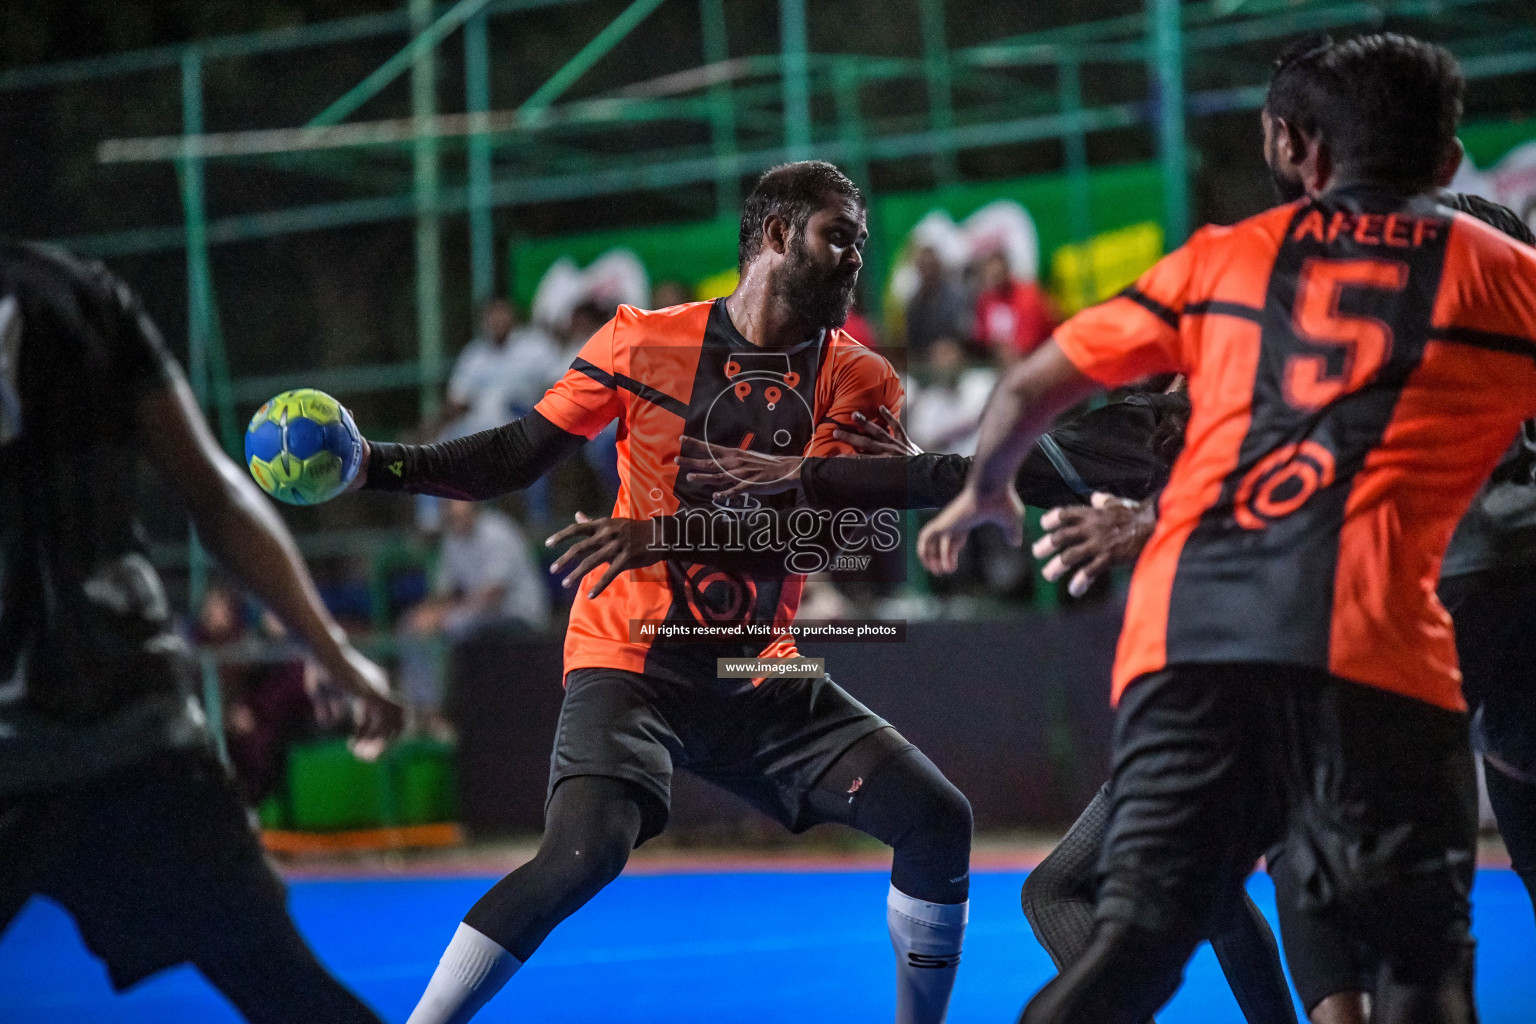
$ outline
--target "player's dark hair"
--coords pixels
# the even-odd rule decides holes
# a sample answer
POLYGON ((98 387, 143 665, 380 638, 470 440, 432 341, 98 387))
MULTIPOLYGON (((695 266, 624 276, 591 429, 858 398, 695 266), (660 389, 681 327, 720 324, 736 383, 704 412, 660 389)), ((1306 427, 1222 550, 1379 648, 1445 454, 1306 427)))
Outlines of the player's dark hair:
POLYGON ((1287 45, 1273 62, 1273 69, 1263 108, 1272 118, 1281 119, 1308 134, 1315 134, 1318 128, 1310 106, 1315 100, 1312 90, 1319 60, 1335 43, 1327 33, 1313 33, 1298 39, 1287 45))
POLYGON ((1465 79, 1454 57, 1442 47, 1408 36, 1388 33, 1359 36, 1338 44, 1315 36, 1292 44, 1278 60, 1266 101, 1266 111, 1308 134, 1317 134, 1328 144, 1335 161, 1353 177, 1419 191, 1428 186, 1453 143, 1461 115, 1465 79))
POLYGON ((1442 200, 1455 209, 1466 213, 1491 226, 1508 236, 1527 245, 1536 246, 1536 232, 1512 210, 1502 205, 1470 193, 1451 193, 1442 195, 1442 200))
POLYGON ((837 167, 826 161, 809 160, 775 166, 762 176, 744 204, 740 226, 738 251, 739 269, 743 270, 761 251, 764 224, 769 216, 776 215, 786 220, 795 232, 803 231, 811 215, 836 200, 850 200, 862 210, 865 204, 861 192, 837 167))

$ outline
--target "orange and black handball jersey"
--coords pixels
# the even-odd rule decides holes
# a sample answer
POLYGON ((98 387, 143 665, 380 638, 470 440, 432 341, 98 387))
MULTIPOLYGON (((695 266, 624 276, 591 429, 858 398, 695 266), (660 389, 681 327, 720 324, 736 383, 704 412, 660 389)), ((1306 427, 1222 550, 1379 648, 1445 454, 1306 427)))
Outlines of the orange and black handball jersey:
POLYGON ((1115 696, 1140 675, 1177 663, 1271 662, 1303 665, 1453 709, 1463 708, 1451 620, 1434 595, 1442 556, 1458 520, 1536 402, 1536 252, 1424 196, 1410 200, 1358 186, 1275 209, 1228 228, 1204 228, 1121 295, 1068 321, 1054 337, 1076 367, 1108 386, 1169 370, 1187 373, 1193 410, 1185 448, 1161 497, 1157 527, 1136 568, 1115 671, 1115 696))
MULTIPOLYGON (((752 345, 733 327, 722 299, 648 312, 626 306, 586 344, 568 372, 546 394, 535 409, 558 428, 592 438, 616 417, 620 422, 617 445, 620 488, 612 515, 642 519, 714 507, 709 487, 684 481, 675 462, 684 434, 721 445, 780 455, 829 456, 853 451, 831 437, 835 428, 851 426, 854 411, 876 419, 880 405, 898 410, 904 394, 889 362, 838 329, 789 349, 771 350, 752 345)), ((631 623, 654 621, 716 624, 752 622, 783 625, 794 619, 805 577, 791 574, 757 576, 674 559, 620 574, 595 600, 585 594, 602 569, 590 573, 576 596, 565 643, 565 670, 600 666, 661 675, 714 676, 716 657, 795 656, 795 646, 785 636, 772 643, 655 644, 632 632, 631 623)), ((748 501, 787 510, 796 504, 792 493, 748 501)))

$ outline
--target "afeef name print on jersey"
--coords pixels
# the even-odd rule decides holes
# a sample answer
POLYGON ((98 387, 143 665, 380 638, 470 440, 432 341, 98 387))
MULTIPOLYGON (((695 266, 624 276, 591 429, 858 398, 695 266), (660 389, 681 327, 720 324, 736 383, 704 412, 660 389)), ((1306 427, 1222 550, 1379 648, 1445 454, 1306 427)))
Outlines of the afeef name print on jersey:
POLYGON ((1157 372, 1186 372, 1193 410, 1185 448, 1159 501, 1160 522, 1137 567, 1115 674, 1116 696, 1134 679, 1172 664, 1265 662, 1305 666, 1456 710, 1462 705, 1450 619, 1433 594, 1441 558, 1457 521, 1536 403, 1536 252, 1426 197, 1409 199, 1361 185, 1269 211, 1233 226, 1204 228, 1119 297, 1073 318, 1055 334, 1061 349, 1080 370, 1111 386, 1157 372))

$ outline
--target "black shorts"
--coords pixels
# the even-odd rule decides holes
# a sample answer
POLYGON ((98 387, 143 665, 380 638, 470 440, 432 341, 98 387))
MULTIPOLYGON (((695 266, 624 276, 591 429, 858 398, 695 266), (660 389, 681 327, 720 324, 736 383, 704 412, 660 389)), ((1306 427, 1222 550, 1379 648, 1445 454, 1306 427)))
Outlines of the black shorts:
POLYGON ((1288 884, 1302 913, 1316 916, 1371 946, 1399 977, 1429 978, 1453 968, 1469 948, 1469 895, 1475 867, 1477 808, 1466 716, 1392 693, 1295 667, 1271 665, 1185 665, 1150 674, 1127 688, 1117 719, 1111 821, 1100 865, 1099 916, 1172 932, 1191 926, 1207 937, 1223 901, 1232 898, 1261 853, 1278 842, 1284 846, 1277 870, 1294 873, 1288 884))
POLYGON ((120 990, 160 969, 217 955, 225 948, 259 947, 264 936, 292 934, 283 885, 267 863, 228 773, 209 751, 191 750, 156 754, 120 774, 62 789, 0 800, 0 932, 34 893, 52 899, 72 915, 88 948, 106 963, 114 986, 120 990))
POLYGON ((669 815, 672 773, 681 767, 735 794, 797 833, 826 819, 809 806, 806 799, 818 779, 855 741, 889 726, 829 679, 781 678, 755 686, 748 680, 701 678, 687 682, 615 669, 585 668, 569 672, 551 762, 547 801, 561 781, 572 776, 597 775, 632 781, 650 795, 637 845, 660 833, 669 815))
POLYGON ((1474 746, 1502 772, 1530 784, 1536 784, 1536 564, 1503 569, 1488 570, 1442 579, 1439 589, 1440 597, 1453 618, 1465 697, 1472 713, 1474 746))

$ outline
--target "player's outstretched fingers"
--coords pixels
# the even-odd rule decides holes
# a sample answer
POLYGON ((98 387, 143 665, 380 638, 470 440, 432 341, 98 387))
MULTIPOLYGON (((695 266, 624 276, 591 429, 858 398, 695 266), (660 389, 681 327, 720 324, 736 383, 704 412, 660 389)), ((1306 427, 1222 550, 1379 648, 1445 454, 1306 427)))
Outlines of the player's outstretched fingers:
POLYGON ((1077 572, 1069 583, 1068 590, 1069 594, 1074 597, 1082 597, 1088 590, 1107 566, 1109 560, 1101 556, 1091 561, 1089 566, 1077 572))
POLYGON ((914 455, 923 454, 923 450, 911 440, 899 418, 892 410, 884 405, 880 405, 879 411, 885 427, 895 441, 906 449, 907 454, 914 455))
POLYGON ((743 480, 738 480, 731 482, 722 489, 712 492, 712 501, 723 502, 740 495, 757 493, 761 488, 753 483, 743 480))
POLYGON ((853 430, 838 427, 833 430, 833 439, 850 446, 855 454, 876 456, 905 455, 904 451, 898 450, 894 442, 888 439, 875 437, 853 430))
POLYGON ((385 751, 388 747, 388 742, 380 737, 372 736, 357 736, 348 740, 347 746, 350 753, 359 760, 370 763, 376 761, 385 751))
MULTIPOLYGON (((571 539, 590 535, 595 528, 591 520, 586 517, 583 513, 577 512, 573 524, 564 528, 546 539, 546 547, 555 547, 564 542, 571 539)), ((556 561, 555 567, 568 559, 569 553, 563 555, 556 561)))
POLYGON ((926 569, 934 574, 947 574, 955 571, 959 553, 965 542, 964 534, 957 538, 950 530, 943 528, 935 529, 934 524, 930 524, 919 537, 919 557, 926 569))
POLYGON ((612 561, 614 554, 610 549, 610 545, 594 545, 595 550, 590 550, 582 560, 579 565, 562 579, 562 587, 569 589, 575 586, 600 565, 612 561))
POLYGON ((904 433, 893 433, 887 425, 872 420, 861 412, 855 411, 851 416, 853 428, 838 427, 834 429, 834 438, 847 444, 859 454, 882 456, 905 456, 913 453, 904 433))
POLYGON ((674 460, 687 482, 719 487, 741 482, 716 460, 712 458, 702 458, 679 455, 674 460))
POLYGON ((938 572, 937 552, 938 548, 938 537, 931 525, 921 531, 918 539, 917 552, 920 561, 926 570, 932 573, 938 572))
POLYGON ((946 532, 941 541, 940 558, 944 573, 954 573, 958 568, 958 561, 960 553, 967 541, 968 535, 951 532, 946 532))
POLYGON ((617 538, 611 537, 598 533, 579 541, 563 556, 570 561, 581 558, 574 569, 564 575, 562 586, 568 589, 574 586, 600 565, 615 559, 621 550, 617 538))
POLYGON ((588 599, 595 599, 616 579, 618 575, 629 567, 622 555, 615 555, 609 562, 606 569, 587 593, 588 599))
POLYGON ((1062 561, 1068 569, 1084 560, 1086 556, 1083 546, 1091 539, 1088 532, 1081 524, 1070 523, 1058 527, 1036 543, 1032 551, 1038 559, 1054 554, 1057 560, 1062 561))

